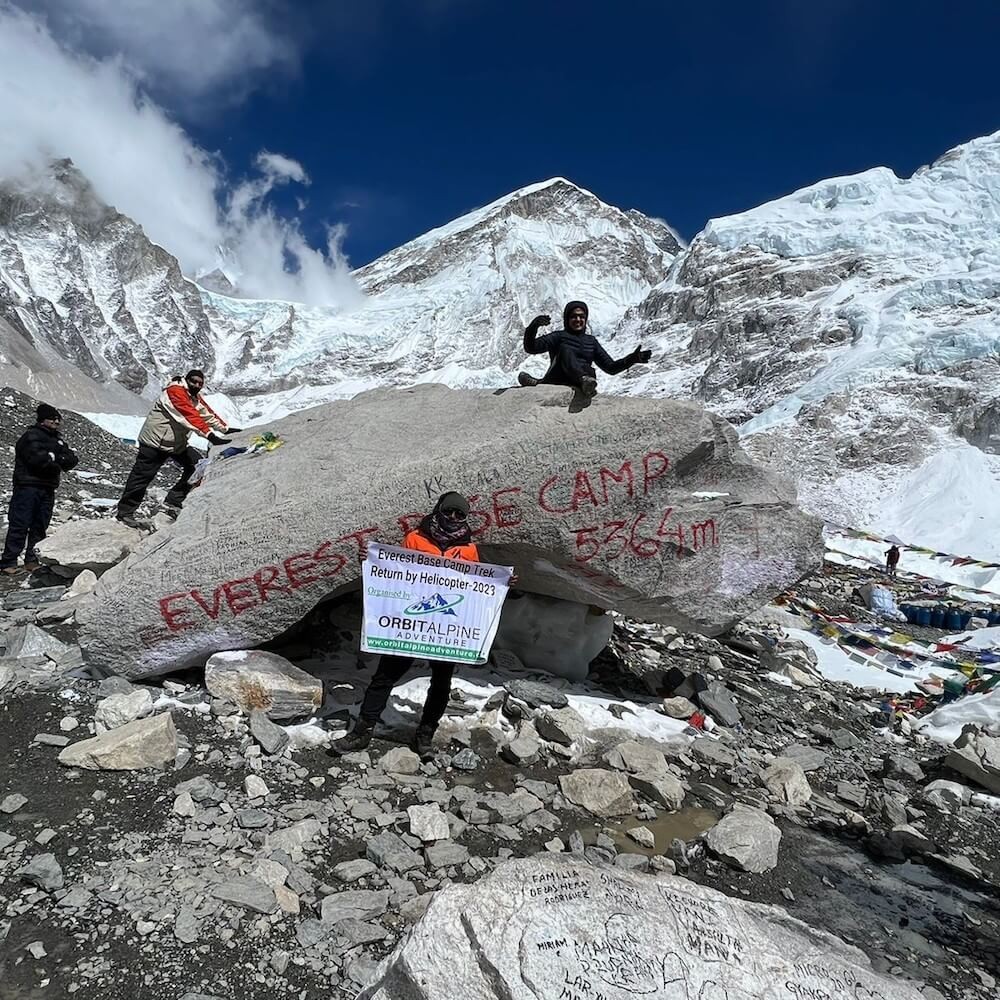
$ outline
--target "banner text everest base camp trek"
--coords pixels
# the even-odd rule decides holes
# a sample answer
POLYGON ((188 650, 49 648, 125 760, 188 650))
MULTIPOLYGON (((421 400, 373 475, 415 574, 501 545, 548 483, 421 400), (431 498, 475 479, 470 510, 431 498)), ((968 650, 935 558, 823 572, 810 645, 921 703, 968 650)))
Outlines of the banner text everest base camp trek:
POLYGON ((512 571, 511 567, 452 560, 396 546, 371 543, 363 568, 364 618, 361 650, 365 652, 411 655, 431 660, 482 663, 486 661, 497 630, 512 571))

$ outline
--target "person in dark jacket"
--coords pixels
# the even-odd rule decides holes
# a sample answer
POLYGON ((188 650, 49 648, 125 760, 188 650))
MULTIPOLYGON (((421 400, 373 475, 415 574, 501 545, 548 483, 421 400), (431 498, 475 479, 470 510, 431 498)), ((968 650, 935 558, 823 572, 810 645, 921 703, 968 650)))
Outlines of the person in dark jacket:
POLYGON ((886 571, 889 576, 896 576, 898 563, 900 558, 900 551, 897 545, 893 544, 885 554, 886 562, 886 571))
POLYGON ((619 360, 612 359, 594 336, 586 332, 589 311, 585 302, 571 300, 563 310, 564 329, 538 336, 539 329, 551 322, 549 315, 538 315, 524 331, 523 346, 527 354, 549 353, 550 367, 541 380, 522 372, 517 375, 521 386, 544 384, 564 385, 576 388, 585 396, 592 397, 597 391, 596 366, 606 373, 613 375, 623 372, 638 363, 648 363, 652 352, 639 347, 619 360))
MULTIPOLYGON (((440 496, 432 512, 423 519, 418 529, 408 532, 403 539, 403 547, 451 559, 480 562, 478 548, 472 541, 468 523, 469 501, 458 492, 448 492, 440 496)), ((392 689, 413 665, 414 657, 402 655, 382 655, 375 673, 364 695, 358 718, 351 732, 332 744, 330 751, 335 756, 364 749, 370 742, 375 727, 387 704, 392 689)), ((415 736, 413 748, 424 760, 431 755, 433 737, 448 704, 454 667, 450 662, 432 660, 429 692, 415 736)))
POLYGON ((68 471, 78 464, 77 456, 60 437, 61 415, 53 406, 43 403, 36 409, 37 423, 22 434, 15 446, 15 461, 13 473, 13 490, 8 511, 8 527, 0 564, 0 572, 12 576, 22 571, 17 568, 18 559, 26 546, 25 572, 39 568, 35 547, 46 535, 53 511, 55 495, 63 471, 68 471))

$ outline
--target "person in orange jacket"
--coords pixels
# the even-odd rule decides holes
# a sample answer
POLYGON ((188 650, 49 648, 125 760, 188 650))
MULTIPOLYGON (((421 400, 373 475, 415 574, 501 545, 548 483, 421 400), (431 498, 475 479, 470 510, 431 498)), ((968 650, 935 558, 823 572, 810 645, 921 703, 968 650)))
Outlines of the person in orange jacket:
POLYGON ((181 468, 181 477, 167 494, 164 503, 174 517, 192 488, 189 481, 202 454, 188 443, 193 432, 203 436, 213 445, 229 444, 229 439, 219 435, 237 433, 242 429, 227 424, 208 404, 202 396, 205 380, 204 372, 193 368, 183 378, 176 376, 164 390, 148 414, 139 434, 137 456, 117 506, 116 519, 131 527, 140 527, 133 517, 144 498, 147 489, 164 463, 170 460, 181 468))
MULTIPOLYGON (((468 521, 470 506, 468 500, 458 492, 448 492, 440 496, 432 512, 422 519, 420 527, 404 535, 403 547, 453 559, 474 562, 480 561, 478 547, 472 542, 468 521)), ((364 749, 369 745, 375 728, 387 704, 392 689, 413 665, 414 657, 403 655, 381 655, 375 673, 365 692, 358 718, 351 732, 332 744, 330 751, 335 756, 364 749)), ((427 698, 413 744, 414 749, 423 759, 431 756, 433 736, 448 704, 454 667, 451 662, 431 661, 432 674, 427 698)))

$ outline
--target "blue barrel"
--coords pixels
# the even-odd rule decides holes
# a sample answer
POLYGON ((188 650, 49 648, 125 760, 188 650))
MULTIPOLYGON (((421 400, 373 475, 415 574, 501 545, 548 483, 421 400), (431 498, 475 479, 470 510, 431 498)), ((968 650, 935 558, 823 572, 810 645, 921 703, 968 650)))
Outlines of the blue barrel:
POLYGON ((921 626, 928 627, 931 623, 931 612, 929 608, 924 607, 917 609, 916 623, 921 626))
POLYGON ((961 614, 961 621, 960 628, 964 630, 968 629, 969 623, 974 615, 973 612, 964 609, 961 614))
POLYGON ((991 626, 1000 624, 1000 611, 994 609, 990 611, 988 617, 988 621, 991 626))
POLYGON ((908 604, 900 605, 900 610, 904 615, 908 623, 914 623, 916 620, 916 613, 917 609, 912 605, 908 604))
POLYGON ((944 628, 945 612, 941 607, 936 607, 930 612, 929 621, 931 627, 938 628, 944 628))
POLYGON ((959 611, 955 609, 949 609, 945 616, 945 628, 953 632, 956 632, 962 629, 961 619, 961 615, 959 611))

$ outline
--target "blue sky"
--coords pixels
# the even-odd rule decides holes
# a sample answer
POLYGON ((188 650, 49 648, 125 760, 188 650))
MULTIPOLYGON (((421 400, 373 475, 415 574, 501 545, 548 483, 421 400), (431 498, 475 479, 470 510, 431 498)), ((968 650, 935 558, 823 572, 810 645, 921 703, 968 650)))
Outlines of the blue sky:
POLYGON ((301 35, 304 54, 298 71, 255 90, 237 105, 188 124, 201 145, 221 150, 230 163, 245 163, 262 144, 299 160, 313 176, 304 217, 308 232, 328 220, 349 223, 346 251, 356 265, 511 189, 554 175, 564 175, 610 202, 664 218, 689 238, 711 217, 744 210, 818 179, 885 164, 906 175, 956 143, 1000 128, 1000 75, 995 70, 1000 3, 795 0, 750 2, 652 3, 441 2, 385 3, 364 20, 313 13, 315 32, 301 35))
POLYGON ((559 174, 612 203, 665 219, 688 239, 714 217, 745 210, 818 180, 885 164, 905 176, 958 143, 1000 129, 1000 74, 995 69, 1000 16, 999 0, 705 0, 701 2, 458 0, 0 0, 0 176, 40 176, 53 156, 71 157, 104 200, 138 221, 193 277, 226 265, 245 294, 327 305, 349 305, 358 295, 340 250, 355 266, 517 188, 559 174))

